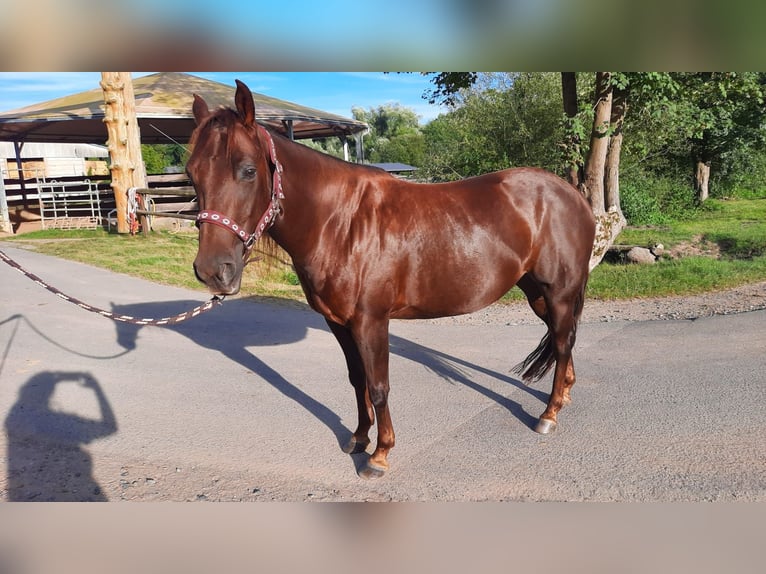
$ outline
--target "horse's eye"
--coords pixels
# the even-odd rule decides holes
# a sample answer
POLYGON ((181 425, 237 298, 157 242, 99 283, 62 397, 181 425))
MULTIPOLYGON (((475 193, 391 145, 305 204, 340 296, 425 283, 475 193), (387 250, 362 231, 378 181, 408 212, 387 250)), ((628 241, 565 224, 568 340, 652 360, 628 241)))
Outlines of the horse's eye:
POLYGON ((252 166, 246 166, 241 169, 241 175, 242 179, 247 180, 253 180, 256 175, 256 168, 252 166))

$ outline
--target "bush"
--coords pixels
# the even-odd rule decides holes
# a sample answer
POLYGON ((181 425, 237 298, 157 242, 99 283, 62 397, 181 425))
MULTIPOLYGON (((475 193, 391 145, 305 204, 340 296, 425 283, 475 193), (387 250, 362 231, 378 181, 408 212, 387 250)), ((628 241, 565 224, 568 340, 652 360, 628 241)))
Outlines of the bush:
POLYGON ((621 206, 628 223, 635 226, 644 225, 660 225, 672 220, 681 220, 691 218, 697 211, 693 189, 689 186, 684 185, 673 179, 647 176, 641 179, 637 178, 624 182, 621 186, 621 206))
POLYGON ((757 199, 766 198, 766 155, 763 151, 757 152, 746 149, 742 149, 725 155, 719 163, 713 166, 710 185, 710 194, 712 198, 751 199, 757 199))
POLYGON ((662 211, 656 198, 642 190, 636 184, 623 184, 620 190, 621 198, 621 208, 629 224, 634 226, 651 225, 659 225, 667 222, 667 217, 662 211))

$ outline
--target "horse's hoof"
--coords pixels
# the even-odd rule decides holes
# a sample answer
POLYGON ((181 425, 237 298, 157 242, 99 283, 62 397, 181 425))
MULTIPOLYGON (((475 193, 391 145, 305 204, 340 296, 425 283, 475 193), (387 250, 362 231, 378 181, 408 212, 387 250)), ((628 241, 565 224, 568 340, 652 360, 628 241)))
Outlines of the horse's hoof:
POLYGON ((540 434, 547 434, 551 433, 556 430, 557 424, 556 422, 549 419, 540 418, 534 430, 540 434))
POLYGON ((347 454, 357 454, 365 452, 367 447, 370 442, 369 440, 365 441, 361 441, 353 437, 346 443, 346 445, 342 447, 342 451, 347 454))
POLYGON ((366 479, 378 479, 384 476, 388 469, 371 463, 368 461, 366 465, 358 472, 359 476, 366 479))

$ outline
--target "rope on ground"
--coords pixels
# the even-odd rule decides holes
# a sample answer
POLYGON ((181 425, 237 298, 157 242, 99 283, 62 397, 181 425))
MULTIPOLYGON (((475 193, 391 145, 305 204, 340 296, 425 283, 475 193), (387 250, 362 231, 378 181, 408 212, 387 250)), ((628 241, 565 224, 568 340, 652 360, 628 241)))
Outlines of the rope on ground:
POLYGON ((213 296, 209 301, 190 310, 170 317, 158 318, 138 318, 126 315, 122 315, 92 306, 76 298, 67 295, 58 289, 50 285, 37 276, 25 269, 0 249, 0 259, 42 287, 61 298, 87 311, 95 313, 114 321, 123 322, 139 325, 151 325, 160 326, 173 325, 195 317, 210 310, 223 302, 223 297, 213 296))

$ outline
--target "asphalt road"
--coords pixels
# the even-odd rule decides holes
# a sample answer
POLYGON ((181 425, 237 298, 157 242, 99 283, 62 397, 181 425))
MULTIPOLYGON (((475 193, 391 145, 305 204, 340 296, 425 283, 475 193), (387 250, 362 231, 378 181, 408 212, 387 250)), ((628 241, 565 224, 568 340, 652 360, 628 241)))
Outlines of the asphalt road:
MULTIPOLYGON (((366 481, 355 474, 365 455, 346 456, 340 449, 356 424, 355 404, 339 348, 320 316, 304 308, 232 298, 213 311, 175 327, 137 327, 104 319, 60 299, 0 262, 0 415, 4 425, 0 448, 0 498, 7 500, 187 500, 662 501, 766 501, 766 310, 694 320, 591 323, 581 325, 575 355, 578 378, 571 405, 562 411, 556 433, 541 437, 530 429, 548 399, 549 379, 527 388, 508 371, 535 346, 543 333, 543 327, 393 322, 391 330, 391 410, 398 441, 390 456, 391 470, 382 480, 366 481)), ((136 316, 165 316, 186 310, 206 300, 205 293, 166 287, 5 245, 0 249, 56 287, 91 304, 136 316)))

